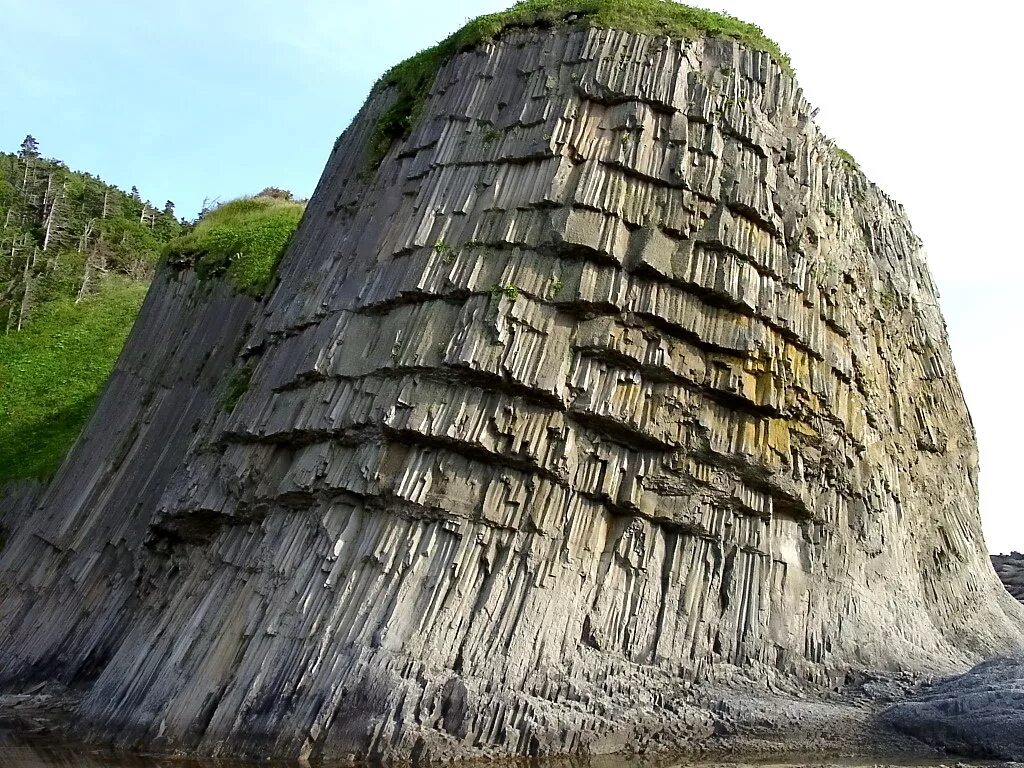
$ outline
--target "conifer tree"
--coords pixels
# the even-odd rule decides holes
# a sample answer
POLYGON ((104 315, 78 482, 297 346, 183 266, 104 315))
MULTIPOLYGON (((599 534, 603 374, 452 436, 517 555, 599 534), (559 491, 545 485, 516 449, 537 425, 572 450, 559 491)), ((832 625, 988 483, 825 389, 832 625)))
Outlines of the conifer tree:
POLYGON ((31 134, 27 134, 22 143, 19 152, 19 157, 26 159, 31 159, 38 158, 40 154, 38 142, 31 134))

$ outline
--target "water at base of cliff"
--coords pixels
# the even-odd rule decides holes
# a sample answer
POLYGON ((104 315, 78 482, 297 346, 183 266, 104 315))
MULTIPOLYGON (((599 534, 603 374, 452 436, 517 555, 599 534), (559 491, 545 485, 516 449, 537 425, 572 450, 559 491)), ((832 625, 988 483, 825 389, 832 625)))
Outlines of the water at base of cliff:
MULTIPOLYGON (((220 759, 198 759, 179 756, 132 754, 119 754, 99 747, 71 743, 46 734, 23 733, 19 730, 0 727, 0 768, 258 768, 299 765, 295 762, 247 761, 220 759)), ((991 768, 1016 764, 990 761, 964 761, 952 756, 942 759, 905 759, 857 757, 844 758, 797 755, 759 759, 745 759, 740 756, 713 760, 699 760, 666 756, 613 756, 587 758, 475 762, 466 762, 467 767, 484 765, 541 768, 890 768, 991 768)), ((328 768, 345 764, 326 762, 318 765, 328 768)))

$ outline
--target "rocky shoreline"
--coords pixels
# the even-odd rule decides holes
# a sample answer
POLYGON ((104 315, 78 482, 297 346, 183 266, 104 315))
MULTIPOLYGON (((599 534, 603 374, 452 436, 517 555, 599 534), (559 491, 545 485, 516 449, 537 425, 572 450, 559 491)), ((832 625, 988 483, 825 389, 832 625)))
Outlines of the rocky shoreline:
MULTIPOLYGON (((832 760, 848 763, 862 759, 877 764, 937 765, 953 756, 964 759, 1013 759, 962 740, 937 738, 938 732, 915 731, 888 715, 893 705, 899 706, 920 687, 910 675, 883 676, 866 675, 834 692, 819 691, 817 696, 798 690, 769 692, 738 669, 730 683, 691 690, 687 702, 692 711, 702 710, 707 720, 697 729, 691 719, 685 726, 692 729, 688 739, 677 733, 651 731, 639 723, 621 733, 621 741, 609 740, 587 755, 544 757, 540 765, 598 765, 603 754, 614 764, 738 763, 769 763, 818 764, 832 760)), ((0 695, 0 732, 28 748, 57 744, 75 747, 81 734, 79 710, 82 695, 54 684, 39 684, 20 694, 0 695)), ((106 760, 130 762, 144 754, 149 759, 174 759, 174 765, 208 764, 184 747, 168 743, 157 749, 126 750, 114 740, 97 737, 85 750, 106 760)), ((313 761, 313 765, 398 764, 404 761, 380 760, 351 755, 313 761)), ((285 759, 259 765, 294 765, 297 761, 285 759)), ((456 756, 447 756, 441 762, 463 763, 456 756)), ((487 761, 502 763, 500 755, 487 761)), ((256 764, 242 761, 239 766, 256 764)))
MULTIPOLYGON (((1024 762, 1024 656, 991 658, 961 675, 946 678, 921 686, 910 698, 896 703, 882 712, 881 720, 904 733, 941 747, 947 751, 984 759, 1024 762)), ((992 555, 993 568, 1009 593, 1024 603, 1024 553, 992 555)))

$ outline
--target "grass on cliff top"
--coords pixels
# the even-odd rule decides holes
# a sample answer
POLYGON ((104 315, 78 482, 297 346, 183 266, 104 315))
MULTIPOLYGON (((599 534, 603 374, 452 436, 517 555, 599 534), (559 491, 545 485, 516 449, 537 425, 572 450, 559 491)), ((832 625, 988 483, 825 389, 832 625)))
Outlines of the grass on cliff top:
POLYGON ((21 331, 0 336, 0 485, 11 480, 48 478, 56 471, 85 424, 112 370, 146 294, 147 284, 125 278, 112 276, 105 279, 96 292, 76 304, 71 296, 48 302, 35 314, 31 324, 21 331))
POLYGON ((851 153, 835 144, 834 146, 834 150, 837 156, 852 170, 859 170, 859 165, 851 153))
POLYGON ((688 39, 704 35, 733 39, 751 49, 768 52, 786 72, 793 72, 789 57, 755 25, 744 22, 729 15, 686 6, 667 0, 523 0, 508 10, 478 17, 441 42, 395 66, 381 80, 397 89, 397 97, 393 106, 382 115, 375 129, 370 150, 371 166, 378 166, 392 142, 407 136, 420 115, 427 94, 440 67, 455 54, 496 38, 507 29, 531 27, 552 28, 571 24, 688 39))
POLYGON ((193 265, 200 278, 226 276, 237 290, 255 296, 261 296, 271 284, 278 263, 299 223, 305 209, 305 203, 280 197, 257 196, 238 199, 221 205, 205 214, 190 232, 170 242, 165 248, 165 256, 172 263, 193 265))

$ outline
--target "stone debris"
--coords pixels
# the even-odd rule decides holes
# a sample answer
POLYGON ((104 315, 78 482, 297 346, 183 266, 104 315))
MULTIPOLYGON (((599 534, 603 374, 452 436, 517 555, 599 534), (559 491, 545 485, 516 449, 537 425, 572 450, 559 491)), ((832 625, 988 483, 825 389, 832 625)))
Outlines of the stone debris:
MULTIPOLYGON (((379 86, 336 146, 270 295, 261 305, 168 267, 155 284, 100 407, 60 473, 0 557, 0 680, 10 687, 44 679, 89 686, 76 716, 90 737, 202 753, 414 760, 703 748, 730 735, 792 749, 798 731, 821 733, 844 704, 834 698, 853 674, 948 674, 1021 644, 1024 610, 1001 589, 984 550, 977 508, 977 448, 922 249, 901 208, 848 164, 816 127, 800 88, 768 56, 719 39, 679 41, 609 30, 513 31, 444 65, 413 133, 367 173, 368 138, 395 94, 379 86), (248 389, 230 411, 223 404, 224 381, 250 371, 248 389)), ((836 728, 832 745, 871 744, 861 730, 836 728)))

